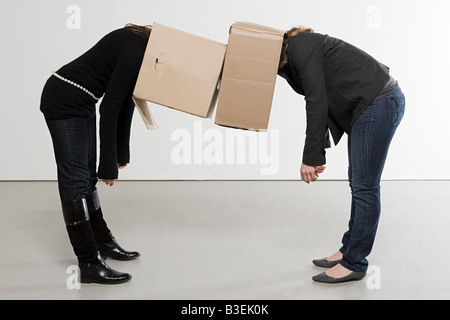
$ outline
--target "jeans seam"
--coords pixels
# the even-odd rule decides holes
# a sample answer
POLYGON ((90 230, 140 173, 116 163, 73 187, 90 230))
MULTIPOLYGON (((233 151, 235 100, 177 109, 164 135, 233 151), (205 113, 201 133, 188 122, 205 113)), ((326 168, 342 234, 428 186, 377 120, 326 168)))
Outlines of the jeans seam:
MULTIPOLYGON (((71 153, 70 158, 69 165, 70 163, 70 173, 73 178, 75 175, 75 170, 74 172, 75 165, 73 157, 73 152, 72 154, 74 144, 73 137, 73 131, 72 133, 70 129, 68 130, 67 130, 70 141, 69 144, 71 146, 71 150, 68 151, 71 153)), ((79 130, 80 129, 79 125, 75 130, 79 130)), ((86 196, 87 195, 82 195, 82 198, 85 198, 86 196)), ((75 183, 78 185, 79 183, 80 182, 75 183)), ((77 200, 79 199, 75 199, 73 200, 77 200)), ((73 127, 72 130, 74 129, 73 127)))
MULTIPOLYGON (((369 137, 370 137, 374 120, 374 111, 372 107, 370 121, 367 129, 365 133, 365 142, 364 149, 366 159, 364 165, 364 175, 363 188, 364 198, 366 199, 368 208, 370 208, 372 204, 370 199, 369 194, 368 187, 370 179, 370 141, 369 137)), ((358 247, 356 251, 356 256, 361 256, 362 252, 366 245, 367 239, 366 237, 358 247)), ((369 216, 368 212, 365 217, 364 224, 364 230, 367 230, 369 216)))

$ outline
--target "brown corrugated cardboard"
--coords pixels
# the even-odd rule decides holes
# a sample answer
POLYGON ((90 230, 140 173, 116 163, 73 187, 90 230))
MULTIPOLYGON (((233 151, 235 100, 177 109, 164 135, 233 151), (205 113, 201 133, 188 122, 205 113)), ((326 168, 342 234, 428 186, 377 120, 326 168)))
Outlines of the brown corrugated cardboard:
POLYGON ((273 97, 284 32, 279 30, 251 23, 237 22, 231 26, 221 82, 215 121, 216 124, 230 127, 263 131, 267 129, 273 97))
MULTIPOLYGON (((154 23, 137 81, 134 92, 134 98, 152 102, 202 117, 208 117, 217 96, 217 84, 222 68, 226 49, 226 45, 215 41, 159 24, 154 23)), ((147 126, 151 122, 142 115, 148 114, 145 109, 141 114, 147 126)))
POLYGON ((152 114, 150 109, 149 109, 147 101, 145 100, 140 99, 133 96, 132 99, 142 118, 147 128, 147 129, 151 130, 159 128, 152 114))

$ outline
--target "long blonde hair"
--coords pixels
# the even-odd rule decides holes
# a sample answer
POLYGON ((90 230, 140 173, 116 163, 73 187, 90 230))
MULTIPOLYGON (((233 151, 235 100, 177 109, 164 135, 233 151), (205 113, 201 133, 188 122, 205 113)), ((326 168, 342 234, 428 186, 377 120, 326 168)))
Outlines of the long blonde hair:
POLYGON ((279 65, 279 69, 283 68, 284 66, 288 61, 288 56, 286 52, 288 47, 289 40, 293 37, 301 33, 306 32, 313 33, 314 31, 313 29, 305 27, 297 26, 296 26, 285 32, 283 40, 283 42, 280 59, 279 65))

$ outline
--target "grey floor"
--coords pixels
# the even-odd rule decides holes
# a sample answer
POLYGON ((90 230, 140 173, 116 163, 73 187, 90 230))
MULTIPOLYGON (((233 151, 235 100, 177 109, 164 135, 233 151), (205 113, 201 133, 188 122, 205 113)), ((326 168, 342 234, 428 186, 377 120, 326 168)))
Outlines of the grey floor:
POLYGON ((340 299, 450 299, 449 253, 450 239, 450 181, 382 182, 382 216, 374 249, 369 258, 371 271, 363 281, 345 284, 329 285, 312 282, 311 277, 324 270, 312 265, 312 259, 326 256, 339 248, 341 236, 346 229, 349 212, 349 193, 347 183, 338 181, 323 181, 308 185, 298 181, 248 181, 142 182, 118 181, 113 188, 98 184, 102 205, 111 230, 124 248, 141 251, 140 260, 124 262, 108 260, 109 265, 118 270, 131 273, 134 277, 130 282, 119 285, 82 284, 79 289, 73 287, 71 266, 77 264, 64 227, 55 182, 0 182, 0 235, 2 249, 0 264, 0 299, 178 299, 257 300, 340 299))

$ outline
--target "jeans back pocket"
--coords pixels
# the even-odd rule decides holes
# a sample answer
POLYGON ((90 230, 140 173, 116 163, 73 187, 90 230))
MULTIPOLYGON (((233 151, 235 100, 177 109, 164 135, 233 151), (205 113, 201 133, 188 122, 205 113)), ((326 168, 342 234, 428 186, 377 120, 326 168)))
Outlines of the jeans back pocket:
POLYGON ((404 115, 405 107, 405 99, 404 95, 400 95, 402 96, 392 96, 388 98, 389 100, 388 105, 389 103, 389 111, 390 121, 393 127, 395 127, 399 125, 404 115))

